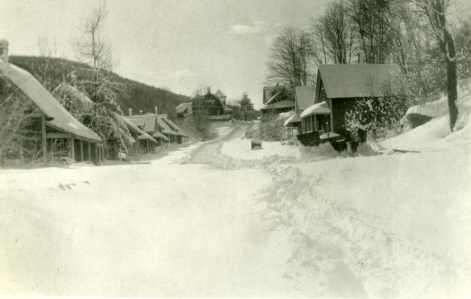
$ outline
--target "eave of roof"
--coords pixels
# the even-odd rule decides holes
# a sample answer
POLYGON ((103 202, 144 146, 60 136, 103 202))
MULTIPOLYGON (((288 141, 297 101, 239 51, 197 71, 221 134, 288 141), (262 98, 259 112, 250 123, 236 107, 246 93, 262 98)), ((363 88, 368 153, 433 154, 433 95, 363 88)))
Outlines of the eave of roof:
POLYGON ((302 118, 304 118, 311 115, 320 115, 331 114, 331 111, 326 102, 322 102, 313 105, 309 107, 302 112, 300 116, 302 118))
POLYGON ((286 120, 284 124, 284 126, 287 126, 293 123, 296 123, 301 122, 301 118, 299 114, 294 114, 286 120))
POLYGON ((154 132, 153 132, 152 136, 155 138, 160 138, 166 140, 164 141, 169 141, 167 137, 161 133, 157 131, 156 131, 154 132))
POLYGON ((292 101, 285 100, 285 101, 278 102, 273 104, 267 105, 259 109, 262 110, 266 110, 284 108, 291 108, 295 106, 295 103, 292 101))

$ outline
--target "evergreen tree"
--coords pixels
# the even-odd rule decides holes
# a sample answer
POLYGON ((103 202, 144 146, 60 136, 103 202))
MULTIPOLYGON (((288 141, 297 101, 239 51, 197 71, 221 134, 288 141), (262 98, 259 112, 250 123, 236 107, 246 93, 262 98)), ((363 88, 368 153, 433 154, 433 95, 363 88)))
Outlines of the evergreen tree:
POLYGON ((251 114, 250 113, 254 111, 254 109, 253 104, 251 100, 246 92, 244 92, 239 102, 241 109, 241 113, 245 121, 246 119, 247 121, 247 116, 251 114))

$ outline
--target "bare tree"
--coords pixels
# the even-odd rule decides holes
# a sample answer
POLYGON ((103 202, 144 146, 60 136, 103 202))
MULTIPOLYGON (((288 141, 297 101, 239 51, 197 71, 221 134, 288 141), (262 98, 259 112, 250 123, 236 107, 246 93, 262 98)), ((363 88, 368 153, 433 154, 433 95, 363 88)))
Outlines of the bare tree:
MULTIPOLYGON (((356 35, 354 25, 348 14, 347 8, 343 1, 337 1, 330 4, 326 11, 326 13, 317 20, 313 20, 314 35, 318 46, 322 49, 322 52, 318 51, 316 53, 323 54, 325 64, 327 61, 327 56, 334 64, 346 64, 351 62, 353 52, 356 51, 356 35)), ((322 63, 322 59, 317 60, 322 63)))
POLYGON ((271 53, 268 63, 268 70, 267 81, 279 83, 293 87, 306 85, 310 82, 313 82, 314 75, 311 70, 311 66, 313 62, 313 45, 312 40, 308 32, 294 28, 290 27, 284 29, 281 35, 277 37, 272 46, 271 53))
POLYGON ((99 134, 106 143, 117 143, 119 147, 126 151, 130 147, 129 138, 128 139, 129 132, 126 126, 117 115, 121 113, 117 100, 117 92, 121 92, 122 86, 111 79, 111 72, 113 64, 112 46, 103 38, 106 18, 108 13, 105 1, 100 1, 96 6, 91 9, 89 15, 84 19, 82 36, 76 41, 75 45, 79 59, 89 64, 91 69, 81 69, 85 74, 77 85, 82 85, 90 98, 94 103, 95 113, 85 125, 89 126, 93 130, 99 134))
POLYGON ((457 93, 457 78, 456 53, 454 40, 447 26, 447 10, 450 4, 450 0, 418 0, 415 2, 429 22, 431 31, 437 40, 441 50, 442 54, 445 59, 447 67, 447 90, 450 119, 450 128, 453 130, 458 114, 458 110, 456 105, 457 93))
POLYGON ((391 14, 391 4, 392 0, 350 0, 349 10, 351 13, 351 17, 355 24, 360 38, 362 50, 364 52, 367 63, 384 63, 390 54, 393 34, 390 21, 393 17, 391 14))

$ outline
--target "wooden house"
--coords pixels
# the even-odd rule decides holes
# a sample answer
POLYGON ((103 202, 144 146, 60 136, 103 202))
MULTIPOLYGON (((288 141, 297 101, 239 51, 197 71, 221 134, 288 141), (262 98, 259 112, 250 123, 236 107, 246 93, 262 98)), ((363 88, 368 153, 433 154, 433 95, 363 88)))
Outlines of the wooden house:
POLYGON ((288 112, 294 110, 295 106, 295 101, 292 95, 290 88, 282 86, 277 86, 273 87, 264 87, 263 93, 264 101, 264 107, 260 108, 261 113, 262 111, 262 116, 276 115, 284 112, 288 112))
POLYGON ((175 136, 175 142, 178 144, 188 143, 188 135, 177 125, 172 121, 169 119, 168 119, 166 114, 162 115, 161 116, 162 121, 166 123, 170 129, 174 131, 176 133, 175 136))
MULTIPOLYGON (((132 112, 130 112, 130 116, 126 116, 127 119, 140 129, 155 139, 157 143, 156 146, 162 146, 170 140, 162 133, 161 126, 159 126, 157 114, 132 115, 132 112)), ((149 146, 150 146, 149 151, 154 151, 155 146, 152 142, 149 146)))
POLYGON ((169 143, 178 143, 178 141, 180 134, 173 130, 169 124, 163 119, 167 119, 167 115, 165 114, 159 114, 157 118, 157 123, 163 135, 165 135, 167 139, 168 137, 169 143))
POLYGON ((355 105, 358 101, 362 101, 368 98, 377 98, 383 95, 383 86, 388 83, 396 76, 400 75, 401 70, 399 66, 394 64, 351 64, 327 65, 319 65, 315 92, 314 103, 300 115, 301 119, 300 133, 298 137, 301 140, 311 140, 306 142, 308 143, 314 140, 345 137, 348 133, 346 126, 347 122, 346 118, 347 112, 352 111, 355 105))
POLYGON ((224 114, 232 116, 233 112, 233 110, 231 108, 227 107, 227 97, 222 91, 218 90, 217 90, 215 94, 216 98, 217 96, 223 104, 224 106, 224 114))
POLYGON ((211 89, 209 87, 207 93, 204 95, 197 95, 191 99, 192 112, 194 116, 199 116, 203 115, 205 117, 209 120, 230 120, 231 116, 225 113, 225 102, 220 98, 214 94, 211 93, 211 89))
POLYGON ((90 161, 99 165, 103 158, 104 153, 102 141, 98 134, 88 128, 72 116, 44 86, 30 73, 14 65, 8 63, 8 44, 4 39, 0 43, 0 66, 2 77, 4 77, 17 87, 16 92, 21 93, 33 103, 34 109, 32 120, 29 124, 29 130, 40 137, 40 146, 44 160, 46 160, 48 156, 52 158, 69 157, 77 161, 90 161))
POLYGON ((301 120, 301 113, 310 106, 314 104, 315 98, 315 93, 316 89, 315 86, 300 86, 295 88, 295 105, 294 114, 285 121, 284 125, 287 129, 288 142, 294 140, 296 136, 300 130, 301 120))
POLYGON ((158 144, 158 142, 151 136, 142 130, 137 126, 130 120, 122 116, 119 116, 121 119, 126 125, 131 135, 130 137, 130 141, 133 145, 133 147, 136 151, 139 147, 140 148, 147 152, 151 152, 158 144))

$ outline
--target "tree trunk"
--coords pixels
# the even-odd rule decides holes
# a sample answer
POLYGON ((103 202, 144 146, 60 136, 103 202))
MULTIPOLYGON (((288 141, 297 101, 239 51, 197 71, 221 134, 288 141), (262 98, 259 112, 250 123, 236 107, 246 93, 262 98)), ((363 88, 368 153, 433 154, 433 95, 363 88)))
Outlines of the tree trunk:
POLYGON ((453 130, 458 116, 458 110, 456 105, 457 95, 457 78, 456 59, 456 55, 455 50, 454 41, 451 35, 446 28, 444 28, 445 46, 445 50, 447 65, 447 87, 448 101, 450 120, 450 129, 453 130))

